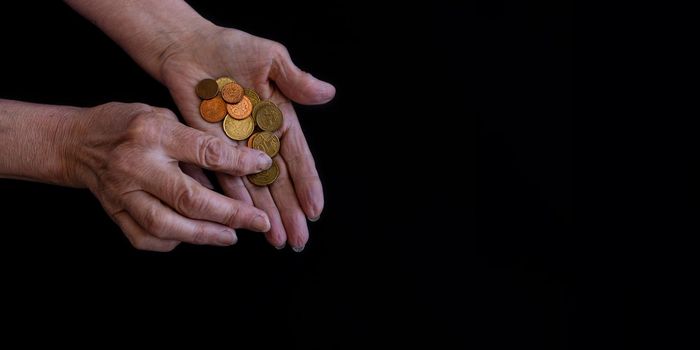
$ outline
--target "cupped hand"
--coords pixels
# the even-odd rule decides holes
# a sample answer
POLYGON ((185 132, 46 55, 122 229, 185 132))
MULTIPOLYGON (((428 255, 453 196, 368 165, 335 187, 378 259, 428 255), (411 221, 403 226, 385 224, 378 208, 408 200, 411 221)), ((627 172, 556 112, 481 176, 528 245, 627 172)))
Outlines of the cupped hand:
POLYGON ((225 173, 218 173, 217 178, 226 195, 265 210, 270 219, 271 229, 266 236, 272 246, 283 248, 286 242, 296 251, 301 251, 307 243, 308 233, 306 218, 312 221, 318 220, 324 205, 323 190, 312 155, 307 144, 291 101, 303 104, 321 104, 330 101, 335 96, 335 87, 315 78, 294 65, 285 47, 278 43, 237 30, 211 25, 170 46, 163 54, 160 74, 188 125, 225 139, 221 123, 209 123, 203 120, 199 113, 200 101, 194 90, 196 84, 202 79, 229 76, 245 87, 256 89, 262 99, 268 99, 277 104, 283 113, 284 121, 282 128, 276 132, 281 141, 280 155, 274 158, 280 169, 280 175, 276 182, 267 187, 258 187, 250 183, 247 178, 225 173))
POLYGON ((237 242, 236 227, 266 233, 270 228, 269 218, 265 212, 243 201, 233 199, 210 190, 182 172, 179 166, 179 161, 233 176, 255 173, 270 167, 272 160, 263 152, 229 143, 223 139, 181 124, 170 110, 139 104, 110 103, 84 110, 71 133, 75 145, 71 152, 75 165, 70 167, 96 196, 108 214, 120 227, 136 248, 157 251, 171 251, 181 242, 216 245, 230 245, 237 242))

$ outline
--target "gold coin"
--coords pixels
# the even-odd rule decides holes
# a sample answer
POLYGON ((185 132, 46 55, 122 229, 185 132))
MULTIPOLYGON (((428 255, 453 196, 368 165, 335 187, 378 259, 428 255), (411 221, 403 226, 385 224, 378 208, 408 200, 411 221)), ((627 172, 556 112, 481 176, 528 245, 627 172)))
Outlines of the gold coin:
POLYGON ((252 118, 246 118, 241 120, 233 118, 229 115, 226 115, 223 122, 223 129, 227 136, 232 139, 239 141, 244 140, 249 137, 252 133, 254 129, 254 123, 252 118))
POLYGON ((280 141, 278 137, 270 132, 264 131, 257 134, 256 135, 252 142, 252 148, 260 150, 266 153, 268 156, 273 157, 279 153, 280 147, 280 141))
POLYGON ((253 108, 250 100, 245 96, 243 96, 239 103, 233 104, 226 104, 226 108, 230 116, 236 119, 244 119, 250 116, 253 108))
POLYGON ((221 77, 219 77, 216 81, 218 88, 219 92, 226 84, 232 83, 236 83, 235 82, 232 78, 225 76, 221 77))
POLYGON ((202 99, 210 99, 214 97, 218 94, 218 86, 215 80, 211 79, 203 79, 196 85, 195 90, 196 94, 202 99))
POLYGON ((247 96, 250 100, 254 108, 261 100, 259 96, 255 90, 247 88, 245 88, 244 91, 245 96, 247 96))
POLYGON ((203 119, 209 122, 218 122, 222 120, 226 115, 226 104, 220 96, 216 96, 211 99, 202 100, 200 104, 200 113, 203 119))
POLYGON ((249 138, 247 142, 247 146, 250 148, 253 148, 253 141, 255 138, 259 133, 260 132, 254 132, 249 138))
POLYGON ((228 103, 233 104, 239 103, 244 95, 244 90, 239 84, 235 83, 230 83, 223 86, 220 90, 221 95, 224 100, 228 103))
POLYGON ((259 173, 255 174, 248 175, 248 178, 250 181, 252 183, 259 186, 265 186, 270 184, 274 182, 278 178, 280 171, 278 166, 274 161, 271 167, 259 173))
POLYGON ((282 125, 282 113, 276 105, 270 101, 262 101, 254 108, 253 113, 255 121, 259 127, 263 130, 272 132, 278 130, 282 125))

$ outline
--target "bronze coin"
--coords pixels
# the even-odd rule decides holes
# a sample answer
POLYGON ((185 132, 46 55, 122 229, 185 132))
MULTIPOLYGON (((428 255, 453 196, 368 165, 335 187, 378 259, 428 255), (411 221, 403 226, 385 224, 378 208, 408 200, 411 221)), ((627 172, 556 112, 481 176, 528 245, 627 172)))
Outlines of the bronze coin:
POLYGON ((232 118, 230 115, 226 115, 226 116, 222 125, 224 131, 227 136, 233 140, 242 141, 246 139, 253 133, 254 129, 254 123, 252 118, 247 118, 240 120, 232 118))
POLYGON ((254 113, 254 118, 257 125, 263 130, 272 132, 278 130, 282 126, 283 122, 283 118, 282 113, 278 107, 272 102, 268 100, 262 101, 255 106, 254 113))
POLYGON ((245 88, 244 91, 245 96, 246 96, 250 99, 253 106, 254 108, 261 100, 259 96, 255 90, 247 88, 245 88))
POLYGON ((211 79, 203 79, 196 85, 195 89, 196 95, 202 99, 210 99, 214 97, 218 94, 218 85, 215 80, 211 79))
POLYGON ((251 102, 246 96, 243 96, 240 102, 235 104, 226 104, 226 108, 230 116, 236 119, 244 119, 248 117, 251 113, 253 109, 251 102))
POLYGON ((255 138, 259 133, 260 132, 256 132, 251 135, 247 142, 247 146, 250 148, 253 148, 253 142, 255 138))
POLYGON ((280 173, 279 166, 274 161, 271 167, 259 173, 255 174, 247 175, 250 182, 258 186, 265 186, 270 184, 274 182, 278 177, 280 173))
POLYGON ((235 83, 235 82, 232 78, 225 76, 223 76, 218 78, 217 77, 216 82, 217 82, 219 91, 221 91, 221 88, 225 85, 229 83, 235 83))
POLYGON ((236 83, 230 83, 225 85, 221 89, 221 95, 224 100, 228 103, 233 104, 239 103, 244 95, 244 91, 242 86, 236 83))
POLYGON ((257 134, 252 143, 252 148, 260 150, 266 153, 268 156, 273 157, 277 155, 280 149, 280 141, 278 137, 272 133, 267 131, 264 131, 257 134))
POLYGON ((226 115, 226 103, 220 96, 216 96, 211 99, 202 100, 200 104, 200 113, 203 119, 209 122, 218 122, 222 120, 226 115))

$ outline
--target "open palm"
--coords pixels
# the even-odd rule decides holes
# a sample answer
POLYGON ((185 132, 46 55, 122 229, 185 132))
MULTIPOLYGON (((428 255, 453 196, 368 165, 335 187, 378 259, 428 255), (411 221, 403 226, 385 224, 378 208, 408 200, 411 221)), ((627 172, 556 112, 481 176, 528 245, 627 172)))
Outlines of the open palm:
POLYGON ((208 123, 199 116, 199 100, 194 91, 195 85, 202 79, 229 76, 245 87, 253 88, 259 93, 261 98, 270 100, 278 105, 284 116, 283 126, 275 132, 281 141, 280 155, 274 159, 280 167, 280 175, 276 182, 267 187, 259 187, 252 184, 244 177, 236 177, 225 174, 216 174, 225 195, 250 203, 267 212, 272 226, 266 237, 273 246, 280 248, 287 243, 299 252, 309 239, 306 219, 315 220, 320 216, 324 203, 322 187, 315 165, 291 101, 303 104, 321 104, 330 101, 336 92, 334 87, 302 71, 293 64, 287 51, 281 44, 233 29, 217 27, 205 33, 201 33, 167 51, 161 70, 163 79, 187 124, 195 128, 226 138, 220 123, 208 123))

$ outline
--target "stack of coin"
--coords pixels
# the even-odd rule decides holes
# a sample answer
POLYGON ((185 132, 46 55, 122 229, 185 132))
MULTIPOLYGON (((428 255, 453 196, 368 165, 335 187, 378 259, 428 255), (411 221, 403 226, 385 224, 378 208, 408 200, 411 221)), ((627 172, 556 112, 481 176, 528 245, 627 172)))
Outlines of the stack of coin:
MULTIPOLYGON (((205 79, 199 82, 195 88, 195 92, 202 100, 200 104, 200 113, 203 119, 212 123, 222 122, 223 130, 228 137, 237 141, 245 141, 248 147, 258 149, 266 153, 271 157, 275 157, 279 152, 281 144, 279 138, 273 133, 282 127, 283 118, 281 110, 272 102, 268 100, 261 100, 257 92, 249 88, 244 88, 229 77, 221 77, 217 79, 205 79)), ((256 174, 248 175, 250 182, 259 186, 265 186, 274 182, 280 174, 279 166, 273 161, 272 166, 268 169, 256 174)))

